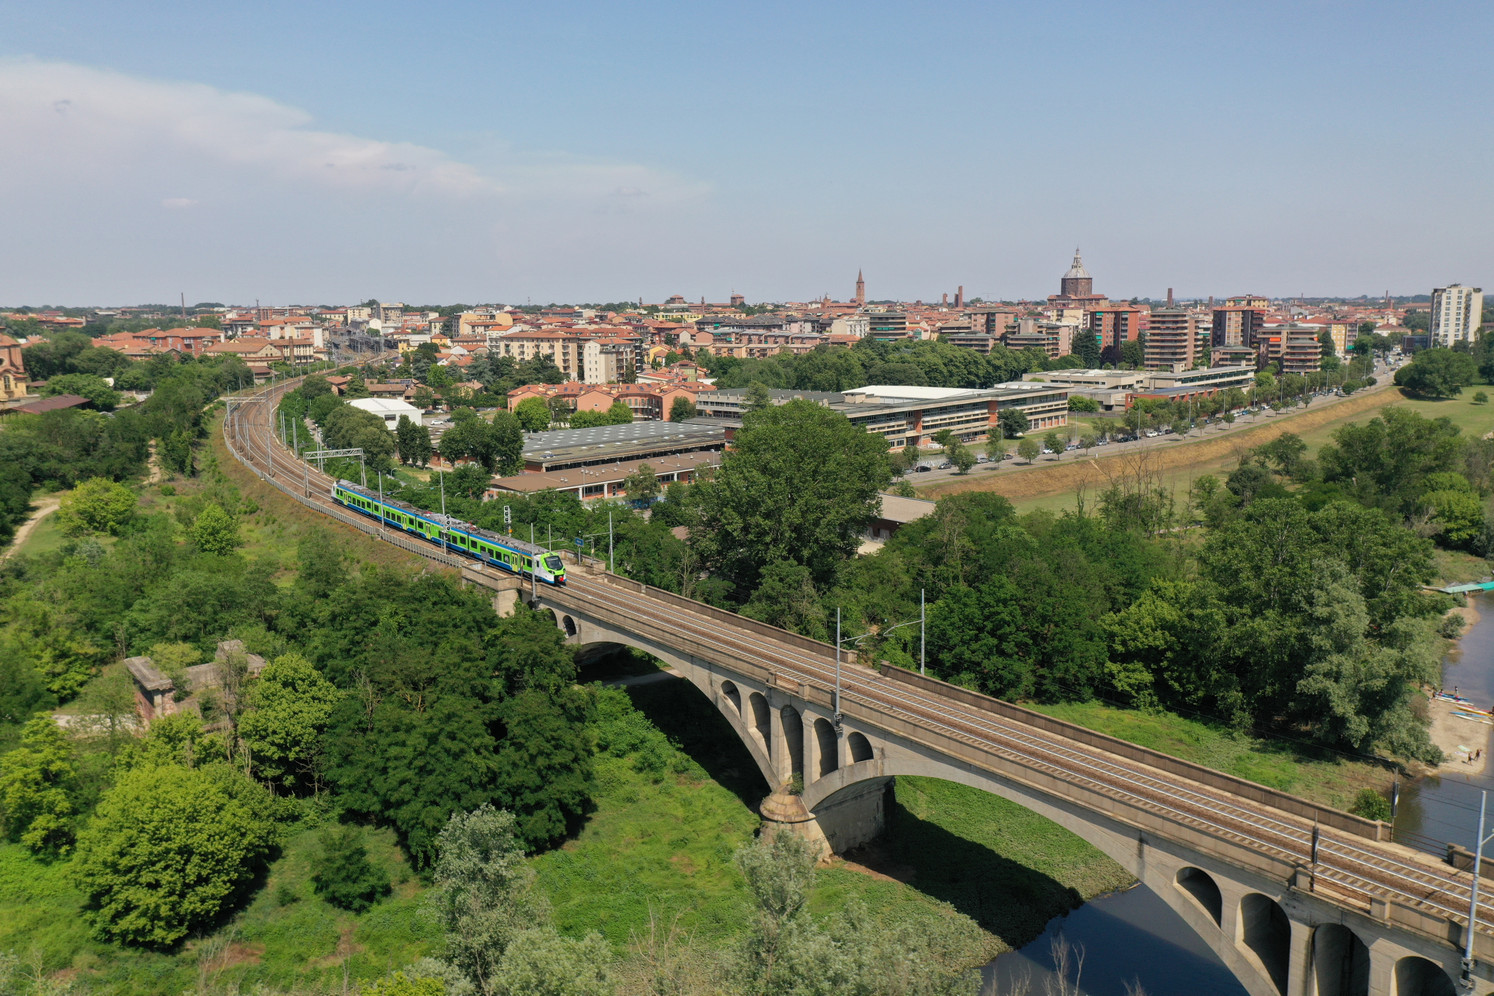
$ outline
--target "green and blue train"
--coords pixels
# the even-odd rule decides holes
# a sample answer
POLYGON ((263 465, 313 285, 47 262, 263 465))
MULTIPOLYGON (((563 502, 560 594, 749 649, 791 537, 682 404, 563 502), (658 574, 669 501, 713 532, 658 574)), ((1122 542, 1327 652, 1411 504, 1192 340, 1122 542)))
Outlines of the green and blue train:
POLYGON ((509 537, 504 537, 454 518, 426 511, 376 493, 347 481, 340 480, 333 485, 332 496, 337 503, 441 545, 446 549, 549 584, 565 585, 565 569, 560 555, 539 546, 509 537))

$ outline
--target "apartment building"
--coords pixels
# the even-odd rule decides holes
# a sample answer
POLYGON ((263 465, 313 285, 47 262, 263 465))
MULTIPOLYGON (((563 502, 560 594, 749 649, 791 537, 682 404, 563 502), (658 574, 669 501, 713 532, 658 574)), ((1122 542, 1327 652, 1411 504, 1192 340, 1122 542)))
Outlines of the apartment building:
POLYGON ((1148 370, 1186 370, 1193 366, 1198 355, 1199 323, 1195 313, 1183 308, 1162 308, 1151 311, 1144 353, 1144 367, 1148 370))
POLYGON ((1481 288, 1469 287, 1456 283, 1432 290, 1429 332, 1433 346, 1450 347, 1454 342, 1472 341, 1482 322, 1483 296, 1481 288))
POLYGON ((1233 347, 1248 348, 1254 346, 1255 338, 1264 325, 1267 313, 1265 309, 1246 305, 1229 304, 1224 307, 1214 308, 1212 312, 1211 338, 1213 347, 1233 347))
POLYGON ((1127 341, 1137 341, 1148 328, 1148 311, 1136 306, 1120 304, 1113 304, 1086 312, 1086 327, 1094 334, 1101 349, 1116 347, 1127 341))

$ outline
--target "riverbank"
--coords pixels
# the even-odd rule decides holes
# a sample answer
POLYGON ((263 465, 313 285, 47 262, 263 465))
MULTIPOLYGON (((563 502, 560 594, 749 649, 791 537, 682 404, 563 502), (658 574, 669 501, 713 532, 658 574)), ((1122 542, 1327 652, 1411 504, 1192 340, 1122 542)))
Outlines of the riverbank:
MULTIPOLYGON (((1455 679, 1457 666, 1462 660, 1462 638, 1451 647, 1444 665, 1444 681, 1442 692, 1472 700, 1464 703, 1433 695, 1428 704, 1430 723, 1429 733, 1433 743, 1443 752, 1446 760, 1433 771, 1440 774, 1482 775, 1488 763, 1488 751, 1494 744, 1494 720, 1478 715, 1471 710, 1489 710, 1494 704, 1487 701, 1478 701, 1472 689, 1463 689, 1455 679)), ((1476 599, 1469 598, 1464 605, 1454 608, 1450 613, 1463 618, 1463 634, 1472 633, 1482 619, 1476 599)))

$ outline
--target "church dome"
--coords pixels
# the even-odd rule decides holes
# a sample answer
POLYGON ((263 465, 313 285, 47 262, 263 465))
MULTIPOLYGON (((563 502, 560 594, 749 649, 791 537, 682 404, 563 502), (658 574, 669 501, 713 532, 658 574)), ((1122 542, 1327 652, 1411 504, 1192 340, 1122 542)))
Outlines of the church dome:
POLYGON ((1071 267, 1064 275, 1064 279, 1072 279, 1077 278, 1090 279, 1091 276, 1084 267, 1081 260, 1079 249, 1077 247, 1071 267))

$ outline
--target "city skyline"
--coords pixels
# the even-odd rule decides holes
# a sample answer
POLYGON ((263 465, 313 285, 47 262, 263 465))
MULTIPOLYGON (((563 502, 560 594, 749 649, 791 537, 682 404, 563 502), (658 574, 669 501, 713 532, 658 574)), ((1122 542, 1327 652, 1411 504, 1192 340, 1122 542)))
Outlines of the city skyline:
POLYGON ((1274 297, 1426 294, 1437 285, 1487 285, 1494 200, 1479 172, 1492 141, 1479 126, 1494 102, 1476 77, 1480 41, 1494 21, 1485 5, 1260 5, 1248 11, 1176 5, 1071 5, 1061 27, 1038 5, 947 6, 922 15, 885 5, 722 11, 663 6, 623 14, 596 4, 555 12, 455 4, 432 13, 373 3, 351 21, 337 12, 270 2, 255 16, 209 9, 185 21, 166 5, 78 2, 14 11, 0 46, 0 125, 11 139, 0 204, 18 236, 0 250, 0 303, 98 305, 177 299, 237 301, 591 301, 744 296, 751 302, 850 298, 850 273, 865 270, 869 300, 933 300, 963 284, 967 298, 1041 299, 1052 292, 1077 242, 1102 292, 1119 299, 1263 293, 1274 297), (1385 51, 1386 42, 1438 36, 1436 71, 1385 51), (1246 58, 1243 69, 1220 70, 1222 51, 1246 58))

